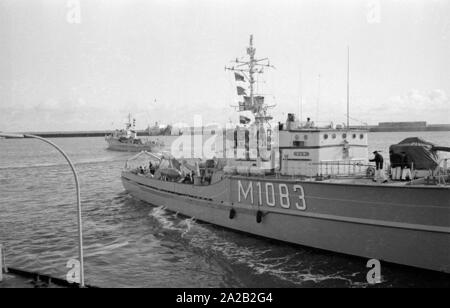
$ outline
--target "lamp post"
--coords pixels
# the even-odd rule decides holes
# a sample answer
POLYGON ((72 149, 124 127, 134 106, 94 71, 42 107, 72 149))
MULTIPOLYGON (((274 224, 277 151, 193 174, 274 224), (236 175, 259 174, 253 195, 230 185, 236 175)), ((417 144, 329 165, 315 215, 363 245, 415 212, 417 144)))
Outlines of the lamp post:
POLYGON ((55 144, 47 139, 38 136, 27 134, 20 134, 0 133, 0 137, 11 138, 31 138, 40 140, 52 146, 56 149, 61 153, 68 163, 73 173, 75 181, 76 186, 77 204, 77 219, 78 223, 79 251, 78 250, 79 255, 80 269, 80 286, 83 287, 85 286, 84 277, 84 271, 83 248, 82 221, 81 212, 80 190, 78 176, 74 166, 72 162, 65 152, 59 147, 55 144))

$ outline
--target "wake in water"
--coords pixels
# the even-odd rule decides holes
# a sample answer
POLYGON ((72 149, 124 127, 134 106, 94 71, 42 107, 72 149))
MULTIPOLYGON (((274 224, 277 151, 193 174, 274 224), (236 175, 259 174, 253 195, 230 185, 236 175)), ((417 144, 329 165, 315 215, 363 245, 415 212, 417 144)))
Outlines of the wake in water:
POLYGON ((291 247, 286 248, 272 244, 268 241, 257 239, 205 224, 196 223, 195 218, 179 218, 177 214, 166 211, 163 205, 152 209, 149 215, 156 220, 163 229, 179 233, 181 238, 188 241, 190 246, 200 251, 202 255, 210 255, 216 258, 222 258, 229 262, 247 267, 256 275, 268 275, 292 284, 301 286, 307 283, 319 284, 324 283, 334 283, 339 282, 349 286, 358 287, 368 286, 365 282, 358 281, 357 276, 361 276, 360 272, 347 273, 343 271, 336 271, 330 269, 328 273, 322 269, 327 267, 326 260, 329 256, 324 257, 301 248, 296 249, 291 247), (315 270, 318 266, 319 270, 315 270))
POLYGON ((249 268, 257 275, 269 275, 290 283, 297 285, 303 285, 304 283, 311 282, 315 284, 339 280, 348 285, 355 286, 363 286, 353 278, 359 273, 346 274, 332 270, 328 272, 323 270, 326 265, 320 263, 320 257, 299 249, 289 248, 288 249, 278 246, 272 245, 268 242, 263 244, 266 247, 259 247, 263 240, 247 239, 248 244, 244 246, 224 238, 218 236, 208 230, 204 230, 204 236, 192 236, 190 244, 204 250, 208 249, 215 253, 236 264, 242 264, 249 268), (319 263, 321 271, 314 270, 319 263))
POLYGON ((191 229, 193 222, 194 224, 194 219, 179 219, 177 213, 174 213, 166 211, 164 206, 160 206, 152 209, 148 215, 154 218, 163 229, 171 231, 176 231, 180 233, 182 237, 191 229))

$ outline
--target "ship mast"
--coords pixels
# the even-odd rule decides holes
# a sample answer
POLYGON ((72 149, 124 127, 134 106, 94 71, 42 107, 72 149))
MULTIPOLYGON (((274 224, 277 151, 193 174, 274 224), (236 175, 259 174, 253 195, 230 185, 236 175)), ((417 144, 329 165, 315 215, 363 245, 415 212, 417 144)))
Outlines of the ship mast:
POLYGON ((131 123, 132 117, 130 112, 128 115, 128 122, 126 124, 126 128, 127 130, 131 129, 131 123))
POLYGON ((250 59, 249 64, 248 62, 249 68, 250 89, 250 96, 251 104, 256 107, 255 108, 257 112, 260 112, 260 106, 255 106, 254 95, 254 86, 255 80, 254 76, 255 72, 255 65, 256 63, 255 58, 255 54, 256 50, 253 46, 253 35, 250 35, 250 39, 249 46, 247 49, 247 54, 249 55, 250 59))
POLYGON ((273 106, 268 106, 264 101, 264 97, 255 93, 255 82, 256 84, 255 74, 264 74, 264 67, 274 68, 269 62, 268 58, 257 59, 255 56, 256 50, 253 45, 253 35, 250 35, 249 46, 247 49, 247 54, 249 57, 247 61, 237 59, 234 61, 235 65, 230 67, 225 67, 225 69, 241 73, 243 74, 249 85, 249 96, 244 96, 244 102, 241 103, 245 105, 244 110, 239 111, 250 111, 254 114, 256 123, 260 123, 267 122, 273 118, 267 113, 267 109, 273 106), (250 104, 245 104, 247 99, 250 104))

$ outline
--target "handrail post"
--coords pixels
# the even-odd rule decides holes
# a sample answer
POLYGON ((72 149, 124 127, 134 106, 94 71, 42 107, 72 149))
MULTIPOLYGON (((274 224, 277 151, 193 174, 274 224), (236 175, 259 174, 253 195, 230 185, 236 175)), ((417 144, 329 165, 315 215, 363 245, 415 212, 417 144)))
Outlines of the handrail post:
POLYGON ((78 177, 76 170, 72 162, 65 152, 58 146, 52 142, 44 138, 38 136, 25 134, 24 137, 27 138, 32 138, 40 140, 49 144, 55 148, 61 153, 68 163, 73 173, 75 181, 76 188, 77 202, 77 212, 78 234, 78 250, 80 266, 80 287, 85 287, 84 276, 84 268, 83 245, 82 221, 81 212, 81 208, 80 187, 78 177))
POLYGON ((69 165, 71 169, 74 176, 76 188, 77 208, 78 237, 78 250, 80 266, 80 280, 79 284, 81 288, 85 287, 84 274, 83 244, 82 221, 81 212, 81 208, 80 187, 77 173, 75 168, 72 162, 65 152, 58 146, 49 140, 35 135, 27 134, 18 134, 0 133, 0 136, 14 138, 32 138, 40 140, 52 146, 65 158, 69 165))

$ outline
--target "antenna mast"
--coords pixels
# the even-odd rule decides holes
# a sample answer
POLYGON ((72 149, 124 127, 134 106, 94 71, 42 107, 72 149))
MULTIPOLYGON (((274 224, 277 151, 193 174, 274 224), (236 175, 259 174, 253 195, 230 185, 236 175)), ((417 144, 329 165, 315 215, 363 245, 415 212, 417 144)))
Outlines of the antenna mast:
POLYGON ((319 113, 320 99, 321 83, 321 76, 322 75, 318 74, 318 90, 317 94, 316 111, 316 120, 318 123, 319 119, 319 113))
POLYGON ((302 96, 303 92, 302 85, 302 74, 301 69, 300 67, 299 74, 299 120, 301 124, 302 114, 302 96))
POLYGON ((349 121, 350 117, 349 112, 349 47, 348 45, 347 52, 347 129, 349 129, 349 121))

